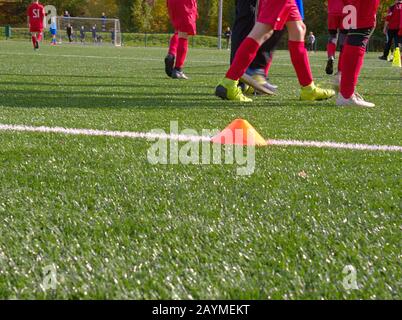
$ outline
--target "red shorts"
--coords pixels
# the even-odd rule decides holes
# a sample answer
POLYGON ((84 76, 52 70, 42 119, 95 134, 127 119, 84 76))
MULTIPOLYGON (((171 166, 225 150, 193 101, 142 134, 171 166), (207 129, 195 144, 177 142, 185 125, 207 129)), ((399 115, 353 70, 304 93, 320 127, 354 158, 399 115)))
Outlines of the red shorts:
POLYGON ((342 25, 343 19, 343 15, 328 14, 328 30, 332 30, 343 29, 342 25))
POLYGON ((185 32, 190 35, 196 35, 196 22, 198 15, 197 4, 196 0, 167 0, 167 5, 170 19, 173 26, 176 32, 185 32))
POLYGON ((30 28, 30 32, 33 33, 42 33, 43 31, 43 25, 41 26, 37 25, 39 26, 31 25, 30 28))
POLYGON ((271 25, 273 29, 278 31, 283 29, 285 25, 288 21, 303 21, 298 8, 294 0, 260 0, 259 5, 257 22, 271 25))

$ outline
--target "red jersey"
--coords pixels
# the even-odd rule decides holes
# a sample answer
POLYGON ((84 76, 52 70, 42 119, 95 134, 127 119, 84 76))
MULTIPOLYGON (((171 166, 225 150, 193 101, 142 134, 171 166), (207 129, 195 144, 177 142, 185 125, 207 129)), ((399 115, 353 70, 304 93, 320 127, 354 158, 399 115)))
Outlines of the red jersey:
MULTIPOLYGON (((369 28, 373 28, 376 24, 376 14, 379 6, 380 0, 343 0, 345 6, 352 5, 356 10, 349 10, 345 13, 355 11, 357 16, 356 18, 357 20, 357 29, 369 28)), ((347 8, 344 7, 345 12, 347 8)))
POLYGON ((389 23, 388 28, 392 30, 398 30, 400 25, 400 20, 402 9, 402 2, 401 2, 391 6, 388 10, 386 21, 389 23))
POLYGON ((27 15, 29 19, 30 28, 40 29, 44 29, 43 28, 45 13, 44 7, 42 4, 38 3, 33 3, 28 7, 27 11, 27 15))
POLYGON ((343 0, 328 0, 328 14, 333 15, 342 15, 344 5, 343 0))
POLYGON ((402 14, 401 12, 400 19, 399 31, 398 35, 402 37, 402 14))

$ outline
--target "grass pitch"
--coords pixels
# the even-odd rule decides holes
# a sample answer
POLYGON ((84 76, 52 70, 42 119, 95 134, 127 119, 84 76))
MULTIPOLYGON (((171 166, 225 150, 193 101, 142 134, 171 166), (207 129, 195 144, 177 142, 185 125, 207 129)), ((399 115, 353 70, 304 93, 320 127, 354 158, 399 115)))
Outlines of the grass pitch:
MULTIPOLYGON (((401 298, 401 200, 402 196, 401 153, 284 147, 257 148, 255 173, 247 177, 237 177, 235 165, 151 165, 147 159, 148 141, 106 137, 68 136, 55 134, 0 132, 0 298, 169 298, 236 299, 401 298), (57 289, 43 290, 44 269, 53 265, 57 271, 57 289), (357 290, 345 290, 343 268, 351 264, 356 270, 357 290)), ((35 54, 28 43, 4 42, 0 44, 0 123, 130 131, 148 131, 155 128, 169 130, 169 120, 178 121, 180 128, 203 129, 223 128, 235 118, 246 118, 266 138, 328 141, 373 144, 402 145, 402 89, 399 71, 376 59, 376 54, 368 54, 358 90, 378 106, 371 110, 334 107, 334 100, 317 103, 300 102, 297 98, 299 89, 287 52, 277 52, 272 69, 271 80, 280 86, 279 97, 258 97, 252 105, 244 105, 219 100, 213 96, 214 87, 227 69, 228 51, 190 50, 187 71, 192 80, 183 83, 166 78, 163 71, 164 49, 81 47, 77 46, 43 47, 35 54)), ((319 53, 310 56, 317 83, 328 83, 331 79, 324 76, 325 54, 319 53)))

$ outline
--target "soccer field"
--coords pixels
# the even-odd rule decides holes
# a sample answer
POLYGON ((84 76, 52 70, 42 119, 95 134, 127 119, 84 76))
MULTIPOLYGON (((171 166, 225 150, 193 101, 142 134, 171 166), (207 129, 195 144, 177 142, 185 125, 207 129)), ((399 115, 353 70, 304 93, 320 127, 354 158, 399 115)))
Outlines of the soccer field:
MULTIPOLYGON (((44 47, 34 53, 29 43, 1 41, 0 49, 0 298, 15 298, 250 299, 320 299, 363 298, 370 299, 401 298, 402 152, 286 146, 257 147, 254 173, 248 176, 237 176, 235 164, 188 165, 182 164, 155 165, 148 162, 147 153, 154 142, 126 137, 100 136, 5 130, 4 125, 41 126, 145 133, 157 128, 169 132, 170 121, 178 121, 179 129, 223 129, 235 118, 247 119, 264 138, 376 145, 402 146, 402 85, 400 71, 377 59, 377 54, 368 54, 358 91, 378 106, 372 109, 346 108, 335 107, 335 100, 315 103, 299 102, 299 87, 287 52, 277 52, 271 72, 271 81, 280 86, 278 97, 256 97, 253 104, 240 104, 217 99, 213 94, 215 86, 227 69, 228 51, 192 49, 189 53, 187 72, 191 81, 176 81, 165 77, 163 66, 164 48, 105 48, 72 46, 44 47), (45 290, 47 270, 56 270, 57 287, 45 290), (348 291, 343 284, 351 276, 355 276, 357 287, 348 291), (351 273, 343 273, 345 266, 351 266, 351 273)), ((324 53, 311 54, 311 64, 317 83, 328 84, 332 79, 323 74, 326 61, 324 53)))

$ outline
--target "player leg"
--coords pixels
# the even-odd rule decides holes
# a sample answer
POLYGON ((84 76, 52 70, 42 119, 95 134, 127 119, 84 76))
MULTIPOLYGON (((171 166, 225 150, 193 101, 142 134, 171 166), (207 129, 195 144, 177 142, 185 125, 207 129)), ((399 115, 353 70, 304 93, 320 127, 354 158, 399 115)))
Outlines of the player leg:
POLYGON ((343 55, 343 50, 347 36, 348 32, 348 31, 343 29, 339 31, 339 36, 338 41, 340 50, 338 60, 338 74, 342 73, 341 72, 341 63, 343 55))
MULTIPOLYGON (((235 19, 232 30, 231 62, 232 62, 237 51, 242 42, 252 30, 256 20, 256 12, 257 0, 244 0, 242 1, 236 1, 236 12, 235 19)), ((250 76, 261 85, 266 87, 269 91, 274 92, 277 88, 277 86, 270 84, 267 79, 268 74, 272 61, 273 52, 283 33, 283 31, 275 31, 272 37, 263 44, 258 51, 255 58, 246 72, 250 76)), ((246 85, 243 87, 247 93, 253 93, 254 89, 246 85)))
POLYGON ((339 36, 338 41, 340 50, 339 53, 338 60, 338 64, 337 68, 338 70, 333 81, 334 85, 336 91, 339 91, 340 82, 342 74, 342 69, 343 50, 346 40, 348 32, 348 31, 343 29, 339 31, 339 36))
POLYGON ((359 76, 363 63, 367 45, 372 31, 372 29, 364 28, 366 29, 356 29, 349 32, 343 49, 342 68, 342 74, 340 86, 340 92, 337 101, 337 105, 344 106, 353 105, 363 107, 374 107, 374 104, 364 101, 355 91, 359 76))
POLYGON ((285 21, 278 19, 281 15, 288 14, 289 10, 288 0, 260 0, 258 14, 258 18, 252 30, 245 39, 244 39, 236 52, 230 67, 225 77, 218 85, 215 91, 215 95, 223 99, 245 102, 253 101, 245 96, 238 87, 239 80, 253 61, 261 45, 269 39, 273 34, 275 30, 283 30, 285 23, 285 21))
POLYGON ((386 38, 386 42, 384 48, 383 55, 378 58, 381 60, 387 60, 390 52, 391 50, 393 38, 392 35, 391 30, 387 30, 386 38))
POLYGON ((216 88, 215 95, 223 99, 245 102, 250 102, 252 100, 244 96, 238 86, 238 82, 240 78, 245 72, 255 57, 260 46, 271 37, 273 33, 272 25, 259 22, 257 22, 250 33, 241 44, 236 53, 232 63, 225 77, 216 88))
POLYGON ((188 50, 188 33, 179 31, 178 34, 178 41, 177 54, 174 68, 172 74, 172 78, 177 79, 188 79, 188 77, 184 74, 183 69, 187 54, 188 50))
POLYGON ((333 66, 335 58, 337 42, 338 40, 338 30, 336 29, 329 29, 329 36, 327 46, 327 55, 328 59, 326 68, 326 72, 329 76, 333 74, 333 66))
POLYGON ((305 40, 306 27, 302 20, 296 5, 293 5, 286 24, 289 35, 289 39, 288 46, 292 63, 296 72, 301 88, 300 100, 312 101, 329 99, 335 95, 334 91, 330 89, 324 89, 317 87, 314 83, 310 65, 307 51, 305 47, 304 38, 305 40))
POLYGON ((178 32, 175 32, 173 36, 171 38, 169 44, 169 48, 167 56, 165 58, 165 71, 168 76, 171 77, 173 71, 175 60, 177 54, 178 40, 178 32))
POLYGON ((37 39, 39 43, 40 41, 41 43, 43 36, 43 30, 40 30, 38 33, 37 39))
POLYGON ((284 30, 278 30, 273 33, 271 38, 264 42, 258 51, 255 58, 248 69, 247 69, 246 73, 253 77, 253 79, 265 87, 270 91, 273 92, 277 91, 277 86, 269 82, 268 77, 269 71, 272 64, 273 56, 277 46, 281 39, 284 33, 284 30))
POLYGON ((38 36, 38 32, 36 31, 31 31, 31 38, 34 50, 38 50, 39 48, 38 36))

